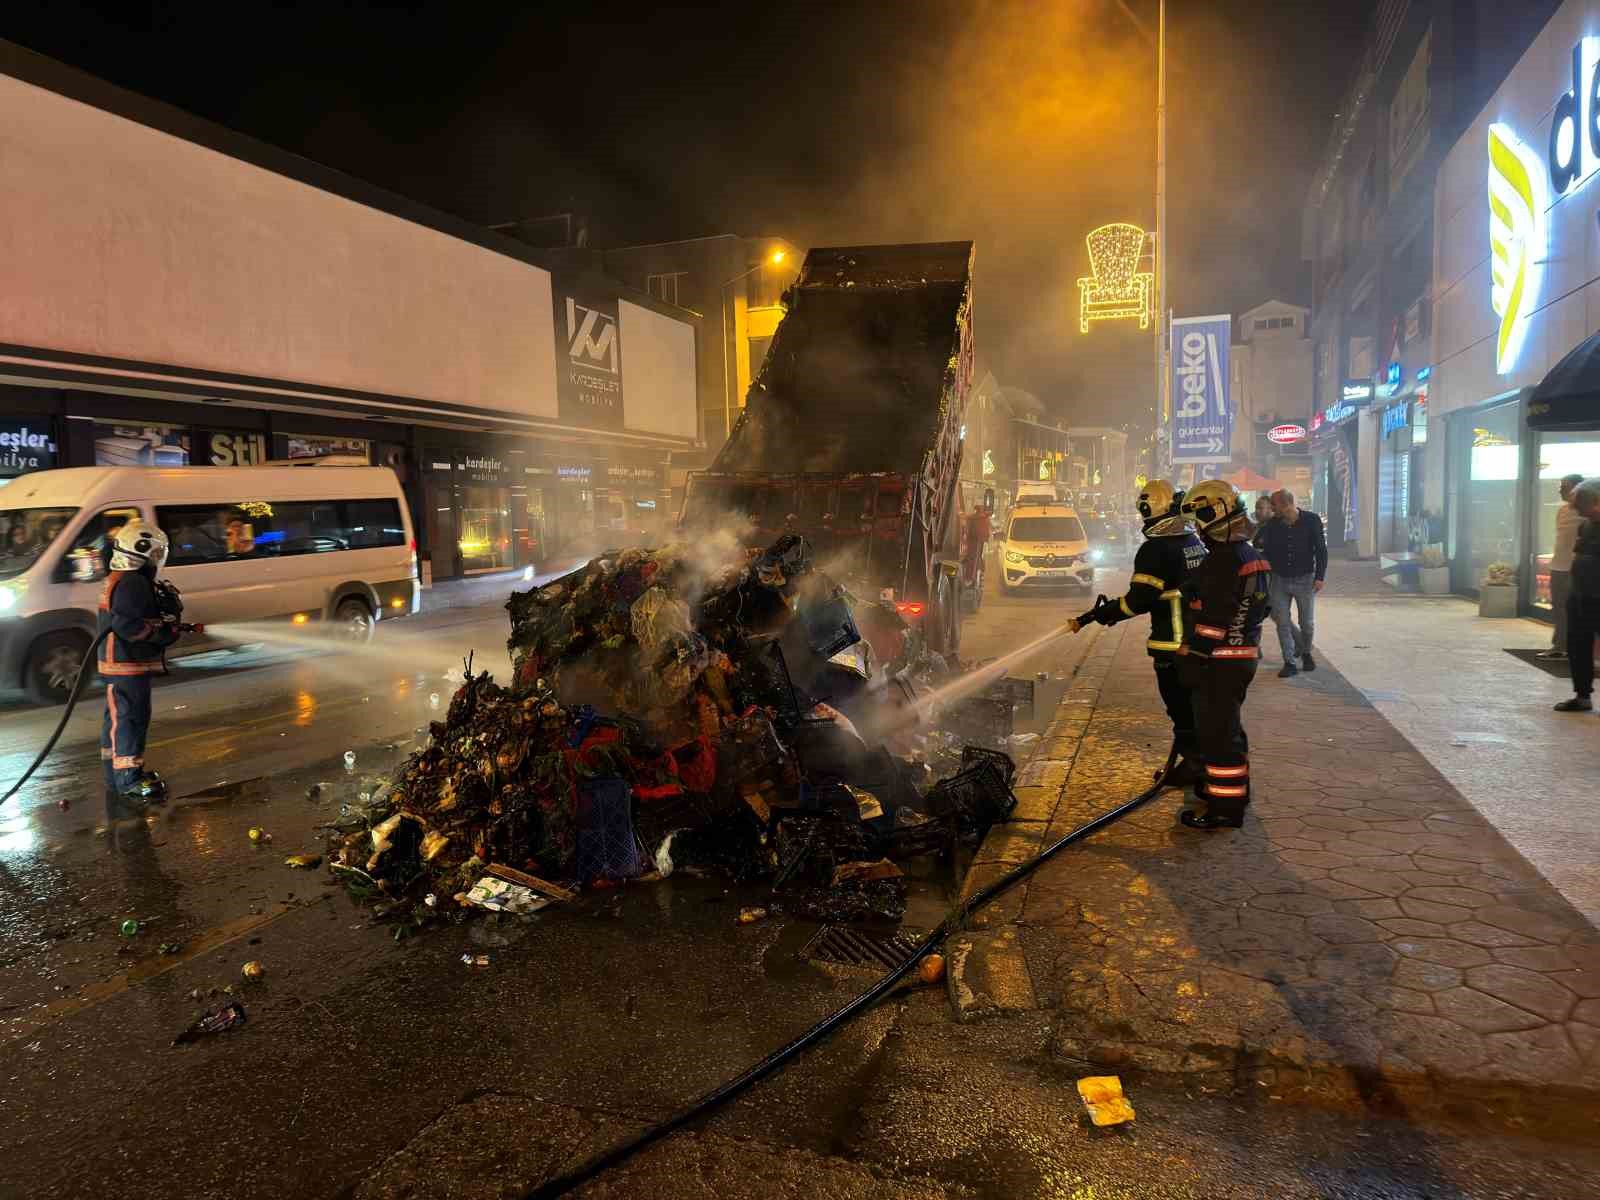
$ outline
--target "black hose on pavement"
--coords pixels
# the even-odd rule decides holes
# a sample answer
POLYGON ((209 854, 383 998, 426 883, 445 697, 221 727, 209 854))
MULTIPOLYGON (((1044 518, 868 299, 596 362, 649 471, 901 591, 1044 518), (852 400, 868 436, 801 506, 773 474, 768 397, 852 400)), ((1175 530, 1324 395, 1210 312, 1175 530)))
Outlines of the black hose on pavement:
POLYGON ((971 896, 919 943, 911 955, 871 986, 798 1037, 735 1077, 648 1129, 593 1156, 575 1168, 544 1183, 527 1193, 527 1200, 554 1200, 737 1096, 880 1000, 963 923, 967 916, 988 904, 1063 850, 1112 825, 1151 800, 1162 790, 1178 759, 1178 745, 1174 742, 1151 787, 1137 796, 1071 830, 1035 856, 971 896))
POLYGON ((95 658, 96 651, 111 630, 107 629, 99 634, 89 646, 81 660, 60 720, 56 728, 39 754, 22 776, 0 799, 0 805, 6 803, 19 791, 52 751, 67 723, 81 694, 82 685, 95 658))

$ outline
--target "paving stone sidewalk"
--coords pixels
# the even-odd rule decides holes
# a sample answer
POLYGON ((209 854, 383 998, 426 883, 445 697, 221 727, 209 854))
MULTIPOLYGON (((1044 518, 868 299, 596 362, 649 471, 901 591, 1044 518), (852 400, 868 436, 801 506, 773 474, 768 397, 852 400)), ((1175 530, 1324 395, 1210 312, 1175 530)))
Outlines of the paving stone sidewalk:
MULTIPOLYGON (((1553 1094, 1580 1096, 1586 1122, 1600 1098, 1600 936, 1338 672, 1324 666, 1290 692, 1269 672, 1258 673, 1244 714, 1252 745, 1254 802, 1243 830, 1201 835, 1179 826, 1180 792, 1169 790, 1127 819, 1055 859, 977 918, 951 948, 951 993, 959 1017, 1041 1008, 1056 1010, 1051 1053, 1070 1064, 1209 1077, 1221 1085, 1252 1077, 1276 1093, 1303 1097, 1451 1103, 1525 1113, 1553 1094)), ((1146 788, 1169 736, 1141 639, 1124 626, 1102 631, 1030 763, 1019 774, 1017 821, 990 832, 966 883, 974 891, 1073 826, 1146 788)))

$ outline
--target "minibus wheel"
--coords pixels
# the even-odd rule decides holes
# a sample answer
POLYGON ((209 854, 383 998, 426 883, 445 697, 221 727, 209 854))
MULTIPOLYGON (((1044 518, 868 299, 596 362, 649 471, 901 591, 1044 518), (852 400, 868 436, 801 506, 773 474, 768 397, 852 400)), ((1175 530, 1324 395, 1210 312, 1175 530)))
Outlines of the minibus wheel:
POLYGON ((358 597, 349 597, 339 603, 334 613, 334 625, 340 637, 354 644, 365 644, 373 638, 376 623, 371 610, 364 600, 358 597))
POLYGON ((38 704, 57 705, 65 703, 69 696, 84 654, 91 642, 89 636, 77 631, 65 630, 48 634, 38 639, 30 650, 24 672, 23 684, 29 699, 38 704))

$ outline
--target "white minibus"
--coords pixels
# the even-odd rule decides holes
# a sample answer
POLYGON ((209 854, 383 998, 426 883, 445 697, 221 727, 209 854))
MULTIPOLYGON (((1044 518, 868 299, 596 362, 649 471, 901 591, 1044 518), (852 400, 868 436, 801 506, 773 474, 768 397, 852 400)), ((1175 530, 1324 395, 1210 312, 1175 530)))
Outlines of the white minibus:
MULTIPOLYGON (((351 639, 370 639, 378 620, 417 612, 420 602, 416 544, 401 485, 389 467, 329 467, 311 471, 265 465, 261 467, 85 467, 41 471, 15 478, 0 493, 0 686, 20 686, 38 703, 62 703, 96 629, 98 604, 109 565, 108 538, 135 515, 160 526, 171 542, 163 573, 182 593, 185 622, 208 625, 279 619, 301 625, 330 622, 351 639)), ((218 647, 217 639, 201 634, 188 636, 170 651, 175 656, 218 647)))

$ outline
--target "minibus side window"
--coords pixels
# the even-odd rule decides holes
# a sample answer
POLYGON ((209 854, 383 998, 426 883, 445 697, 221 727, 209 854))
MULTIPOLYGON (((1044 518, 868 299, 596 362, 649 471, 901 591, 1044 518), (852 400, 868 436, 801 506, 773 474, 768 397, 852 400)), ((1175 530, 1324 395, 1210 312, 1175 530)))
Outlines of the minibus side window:
POLYGON ((108 572, 113 538, 127 521, 141 518, 140 510, 130 507, 118 507, 105 510, 86 521, 70 548, 55 569, 54 576, 56 582, 94 582, 105 578, 108 572))

